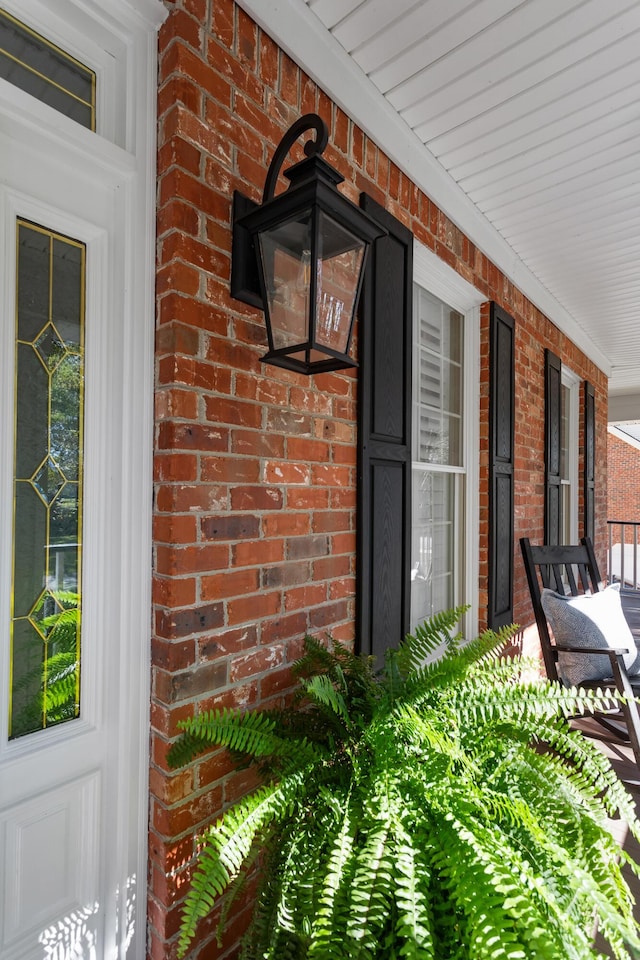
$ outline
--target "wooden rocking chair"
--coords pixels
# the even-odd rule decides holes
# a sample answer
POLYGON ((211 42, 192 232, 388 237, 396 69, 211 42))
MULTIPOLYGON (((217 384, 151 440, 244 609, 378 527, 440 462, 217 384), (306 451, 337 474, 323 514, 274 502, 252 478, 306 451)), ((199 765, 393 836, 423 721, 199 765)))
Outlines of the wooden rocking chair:
POLYGON ((607 689, 615 687, 624 698, 619 710, 596 714, 595 718, 608 735, 607 739, 631 745, 638 769, 640 770, 640 718, 635 697, 640 696, 640 673, 628 674, 623 655, 630 653, 628 637, 619 646, 585 646, 581 643, 558 642, 554 639, 543 607, 542 590, 547 588, 561 595, 577 597, 581 594, 595 594, 601 590, 602 584, 592 543, 588 538, 583 538, 579 545, 531 545, 529 538, 521 538, 520 543, 547 675, 550 680, 562 682, 558 672, 558 658, 560 653, 570 654, 574 657, 608 657, 610 668, 603 669, 600 679, 580 683, 582 687, 607 689))

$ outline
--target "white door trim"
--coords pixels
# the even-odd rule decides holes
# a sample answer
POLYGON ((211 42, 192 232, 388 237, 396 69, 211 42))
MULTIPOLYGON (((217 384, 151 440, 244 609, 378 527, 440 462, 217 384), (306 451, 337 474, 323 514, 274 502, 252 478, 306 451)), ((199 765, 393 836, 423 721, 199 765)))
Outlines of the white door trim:
MULTIPOLYGON (((102 397, 110 432, 120 436, 116 481, 128 493, 117 514, 108 518, 113 528, 112 541, 122 559, 107 588, 120 596, 120 613, 112 641, 121 650, 119 675, 115 679, 118 702, 126 717, 112 746, 118 758, 118 787, 115 799, 113 844, 118 848, 119 873, 110 910, 104 956, 110 960, 143 960, 146 948, 146 886, 148 847, 148 799, 151 597, 151 554, 155 281, 155 131, 157 84, 157 30, 167 13, 160 0, 0 0, 3 8, 51 38, 96 70, 99 78, 98 123, 96 134, 84 129, 0 79, 0 140, 32 146, 37 138, 60 164, 70 151, 114 190, 118 202, 114 205, 115 239, 107 244, 107 275, 89 287, 99 299, 101 284, 117 280, 120 301, 111 307, 115 315, 110 337, 126 332, 127 340, 121 356, 122 390, 118 397, 102 397), (135 878, 135 897, 131 896, 131 878, 135 878)), ((28 756, 30 738, 5 744, 3 754, 17 777, 28 756)), ((97 805, 98 784, 88 780, 80 802, 97 805)), ((92 712, 103 712, 104 704, 95 701, 84 713, 80 724, 92 725, 92 712)), ((105 238, 85 236, 90 245, 105 243, 105 238)), ((9 384, 3 388, 3 409, 12 390, 9 384)), ((45 731, 54 750, 57 730, 45 731)), ((2 454, 11 448, 12 438, 3 439, 2 454)), ((13 207, 13 198, 5 194, 5 207, 13 207)), ((0 608, 3 613, 9 608, 0 594, 0 608)), ((4 164, 0 152, 0 183, 4 164)), ((0 239, 0 249, 7 243, 4 234, 0 239)))

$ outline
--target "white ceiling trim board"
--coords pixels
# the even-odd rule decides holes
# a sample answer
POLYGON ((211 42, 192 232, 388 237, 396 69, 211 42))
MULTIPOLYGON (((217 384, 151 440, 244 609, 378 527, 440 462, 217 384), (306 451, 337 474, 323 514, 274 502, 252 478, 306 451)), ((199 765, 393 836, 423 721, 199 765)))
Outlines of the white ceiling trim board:
POLYGON ((593 104, 625 97, 628 90, 633 87, 637 74, 637 60, 624 65, 615 64, 607 75, 598 77, 570 93, 556 99, 551 103, 538 104, 529 110, 522 110, 522 103, 505 104, 498 116, 493 115, 475 119, 443 136, 430 141, 429 146, 436 156, 446 159, 447 169, 459 162, 459 158, 473 157, 474 150, 481 156, 497 149, 514 149, 524 143, 522 149, 526 149, 533 137, 537 143, 553 139, 558 129, 569 133, 574 123, 579 123, 583 110, 588 117, 593 104))

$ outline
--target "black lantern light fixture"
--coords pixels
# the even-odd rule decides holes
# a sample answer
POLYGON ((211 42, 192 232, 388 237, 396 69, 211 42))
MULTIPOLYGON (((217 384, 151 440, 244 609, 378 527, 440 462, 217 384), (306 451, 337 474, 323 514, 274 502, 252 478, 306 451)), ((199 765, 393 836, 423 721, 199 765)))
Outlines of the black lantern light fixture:
POLYGON ((269 349, 262 361, 307 374, 358 366, 349 355, 354 321, 369 246, 386 231, 336 189, 345 178, 321 157, 329 139, 326 124, 317 114, 307 114, 293 124, 275 151, 265 182, 262 205, 256 204, 242 194, 234 193, 231 296, 264 310, 269 349), (313 129, 316 133, 315 140, 308 140, 304 148, 306 158, 283 172, 290 186, 276 197, 275 188, 283 161, 300 134, 313 129))

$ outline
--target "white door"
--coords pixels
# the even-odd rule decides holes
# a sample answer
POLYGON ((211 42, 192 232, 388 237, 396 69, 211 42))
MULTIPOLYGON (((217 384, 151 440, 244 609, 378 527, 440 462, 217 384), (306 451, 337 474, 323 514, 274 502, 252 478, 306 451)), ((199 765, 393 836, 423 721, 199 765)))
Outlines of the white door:
MULTIPOLYGON (((146 771, 150 535, 151 340, 148 318, 136 316, 131 243, 136 234, 136 165, 130 154, 4 81, 0 85, 0 704, 0 956, 4 960, 142 960, 145 946, 146 771)), ((141 253, 141 271, 149 265, 141 253)))

